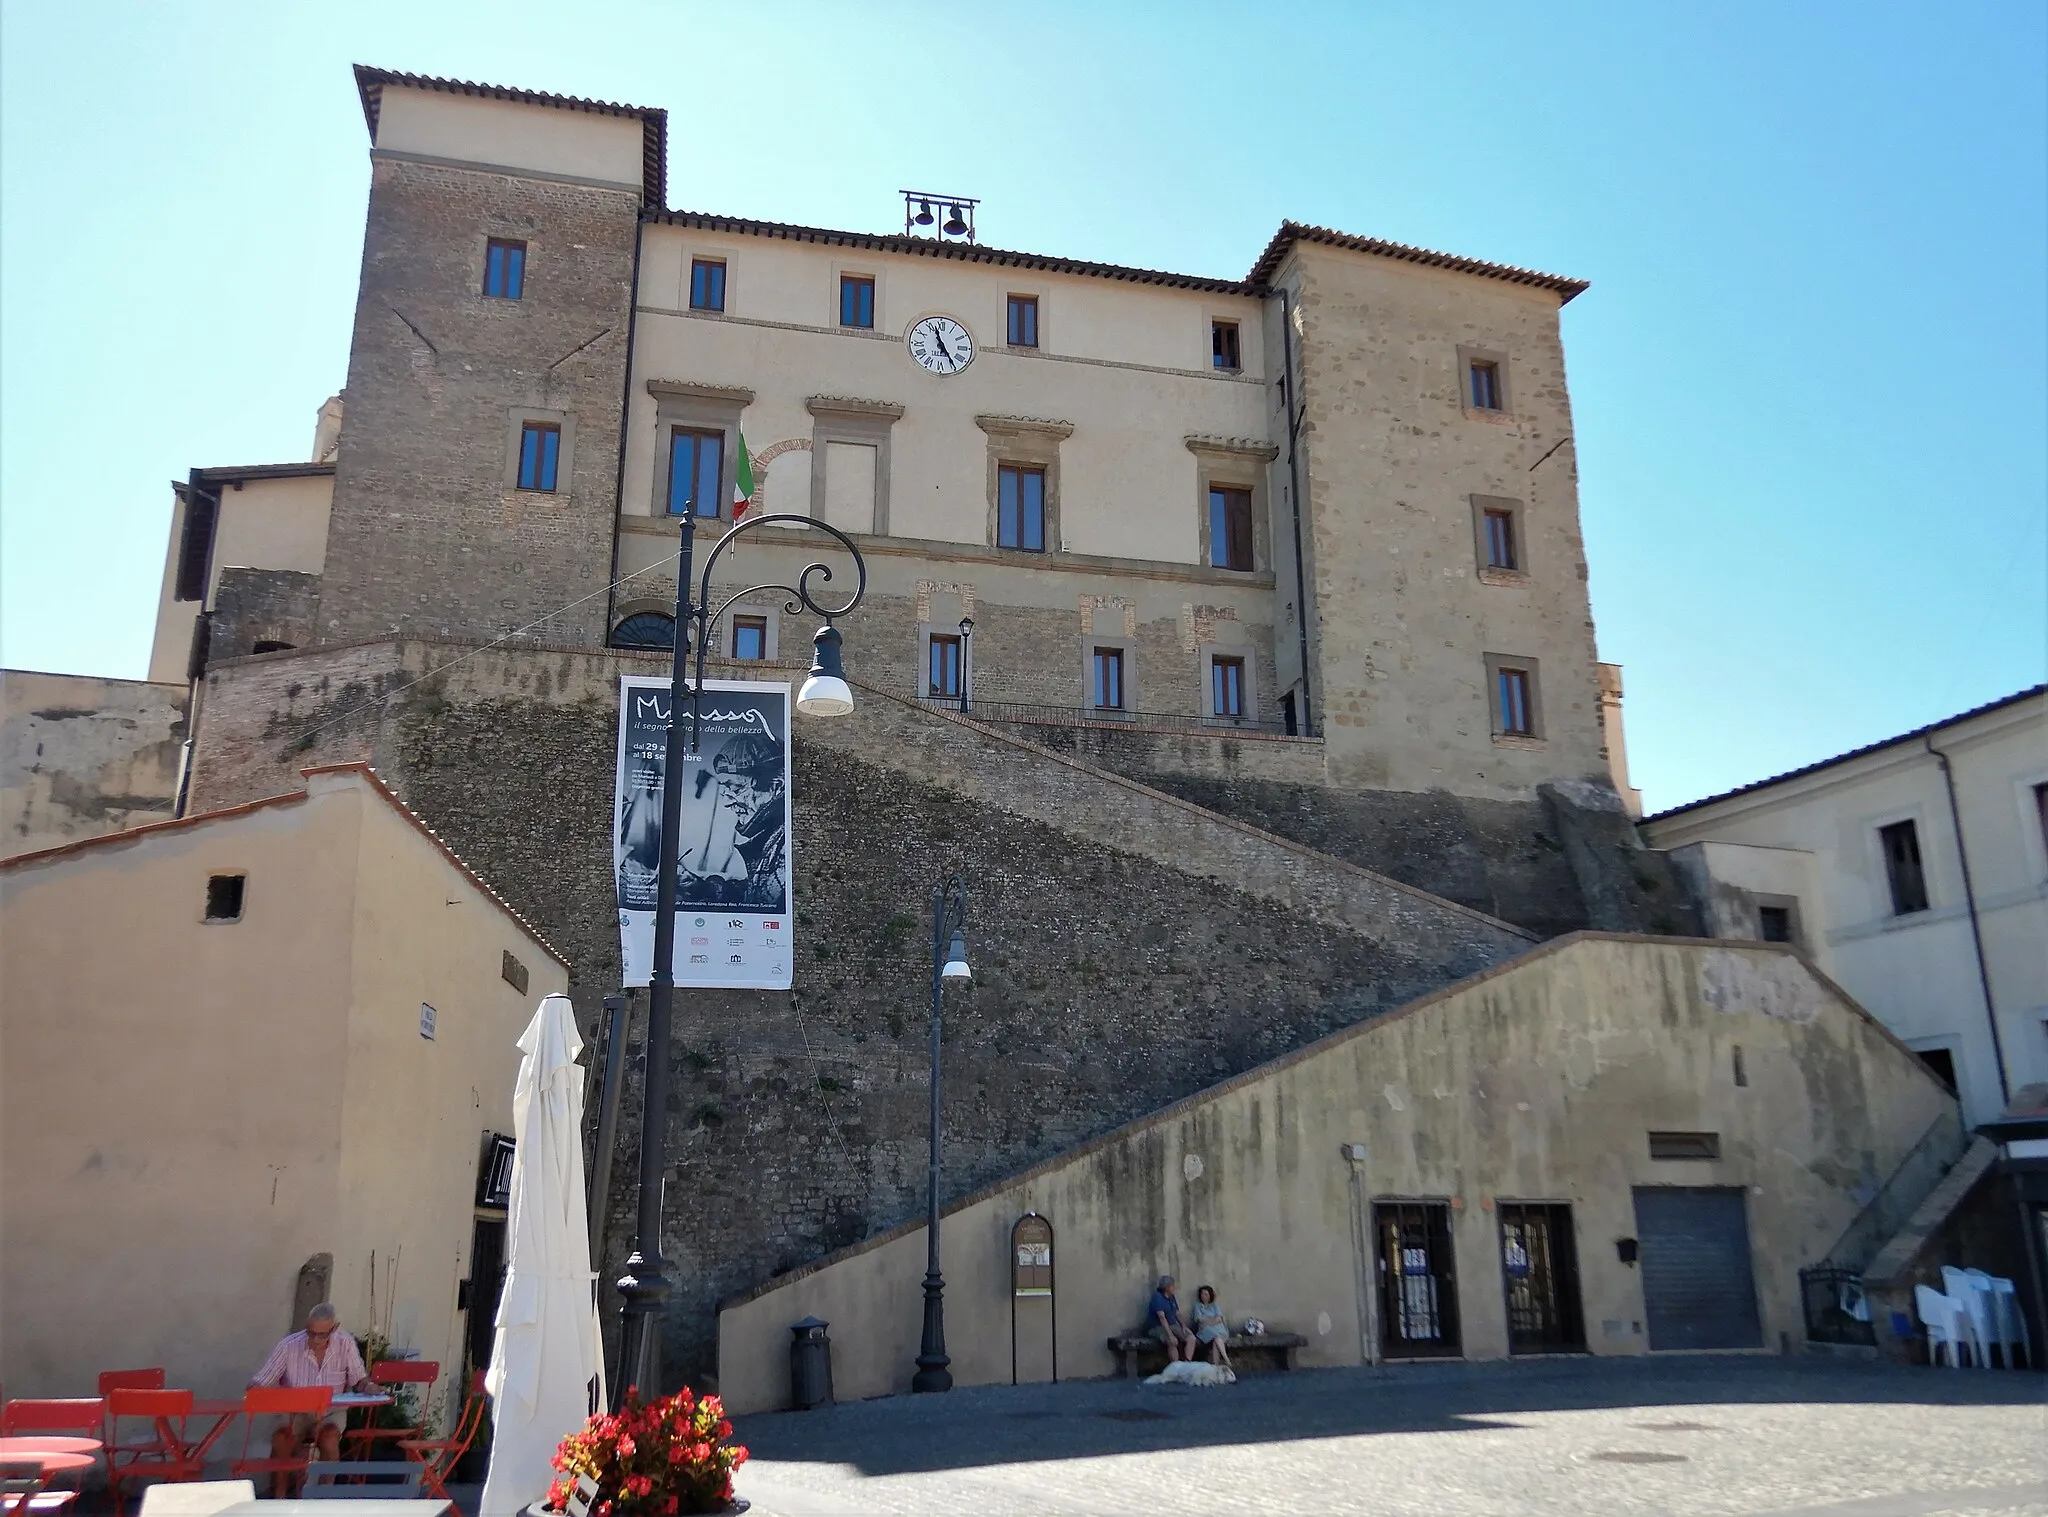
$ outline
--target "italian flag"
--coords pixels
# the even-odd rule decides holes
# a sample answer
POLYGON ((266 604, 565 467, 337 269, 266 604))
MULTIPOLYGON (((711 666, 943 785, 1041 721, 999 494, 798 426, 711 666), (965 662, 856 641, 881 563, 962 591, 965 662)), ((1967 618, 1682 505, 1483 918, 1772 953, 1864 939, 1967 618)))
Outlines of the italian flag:
POLYGON ((751 458, 742 434, 736 434, 738 439, 732 517, 735 522, 741 519, 749 507, 755 487, 751 458))

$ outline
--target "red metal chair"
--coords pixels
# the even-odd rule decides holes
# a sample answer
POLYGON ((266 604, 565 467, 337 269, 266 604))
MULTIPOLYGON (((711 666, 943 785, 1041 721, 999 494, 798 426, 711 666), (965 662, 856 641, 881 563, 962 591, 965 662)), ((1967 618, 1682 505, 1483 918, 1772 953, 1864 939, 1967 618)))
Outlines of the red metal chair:
MULTIPOLYGON (((422 1428, 382 1424, 379 1419, 384 1407, 373 1407, 368 1410, 364 1427, 345 1431, 343 1435, 343 1457, 368 1458, 373 1457, 377 1443, 419 1437, 422 1428)), ((384 1386, 416 1385, 430 1387, 439 1378, 440 1366, 436 1361, 402 1360, 381 1360, 372 1366, 369 1377, 373 1383, 384 1386)))
POLYGON ((194 1397, 189 1390, 113 1388, 105 1396, 109 1437, 105 1448, 110 1498, 114 1511, 120 1511, 123 1486, 133 1480, 187 1481, 200 1477, 205 1466, 188 1455, 171 1423, 191 1416, 194 1397), (120 1436, 123 1420, 147 1422, 153 1436, 123 1443, 120 1436))
MULTIPOLYGON (((328 1410, 333 1392, 330 1387, 250 1387, 245 1395, 243 1411, 246 1418, 243 1457, 230 1463, 230 1475, 240 1479, 265 1474, 275 1477, 303 1476, 310 1461, 305 1451, 317 1433, 319 1421, 328 1410), (249 1447, 258 1433, 258 1419, 267 1415, 289 1417, 308 1416, 313 1419, 308 1438, 296 1444, 292 1455, 281 1459, 271 1454, 252 1458, 249 1447)), ((271 1431, 264 1429, 261 1434, 267 1441, 271 1431)))
MULTIPOLYGON (((101 1372, 98 1377, 98 1394, 104 1400, 113 1389, 162 1390, 166 1384, 164 1370, 159 1367, 101 1372)), ((102 1434, 110 1464, 118 1441, 114 1434, 114 1430, 110 1424, 102 1434)), ((156 1448, 158 1441, 156 1431, 152 1428, 147 1442, 133 1446, 136 1451, 147 1452, 156 1448)))
POLYGON ((484 1371, 478 1370, 472 1373, 468 1396, 452 1435, 448 1438, 431 1440, 401 1439, 398 1446, 408 1457, 424 1465, 422 1482, 431 1498, 452 1500, 445 1483, 479 1431, 490 1404, 484 1390, 484 1371))

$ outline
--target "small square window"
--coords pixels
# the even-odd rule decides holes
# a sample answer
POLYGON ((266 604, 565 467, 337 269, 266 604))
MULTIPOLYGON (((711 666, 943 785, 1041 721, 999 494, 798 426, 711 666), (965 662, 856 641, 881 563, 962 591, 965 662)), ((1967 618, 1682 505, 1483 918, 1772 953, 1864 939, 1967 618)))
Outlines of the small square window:
POLYGON ((1530 673, 1523 669, 1503 666, 1496 671, 1499 731, 1505 735, 1533 737, 1535 733, 1530 673))
POLYGON ((1759 905, 1758 910, 1759 936, 1762 941, 1788 944, 1793 941, 1791 908, 1777 905, 1759 905))
POLYGON ((724 260, 704 259, 693 259, 691 267, 689 304, 691 309, 712 312, 725 311, 726 265, 724 260))
POLYGON ((1212 567, 1249 572, 1254 568, 1252 492, 1243 488, 1211 487, 1209 493, 1210 515, 1210 554, 1212 567))
POLYGON ((1927 910, 1930 904, 1915 821, 1906 820, 1879 828, 1879 838, 1885 862, 1894 915, 1905 915, 1927 910))
POLYGON ((483 293, 486 297, 519 300, 523 294, 523 275, 527 244, 522 241, 491 239, 487 244, 486 263, 483 293))
POLYGON ((1008 342, 1010 346, 1035 348, 1039 345, 1038 332, 1038 300, 1036 296, 1012 295, 1008 297, 1008 342))
POLYGON ((2048 854, 2048 783, 2037 783, 2032 786, 2032 796, 2035 804, 2037 824, 2039 828, 2044 854, 2048 854))
POLYGON ((1499 363, 1491 360, 1473 359, 1468 362, 1469 405, 1472 410, 1497 411, 1504 409, 1499 363))
POLYGON ((1945 1047, 1916 1050, 1916 1055, 1927 1069, 1953 1094, 1959 1089, 1952 1049, 1945 1047))
POLYGON ((1121 648, 1099 648, 1093 649, 1092 664, 1092 705, 1098 709, 1120 711, 1125 708, 1124 683, 1124 653, 1121 648))
POLYGON ((1483 524, 1486 549, 1486 567, 1516 572, 1520 567, 1513 512, 1507 509, 1489 508, 1484 511, 1483 524))
POLYGON ((870 276, 842 275, 840 283, 840 304, 839 325, 849 328, 872 329, 875 325, 875 280, 870 276))
POLYGON ((1241 368, 1240 358, 1239 325, 1233 321, 1216 320, 1211 322, 1212 336, 1212 367, 1217 370, 1236 372, 1241 368))
POLYGON ((232 922, 240 920, 243 913, 246 876, 238 874, 210 875, 207 882, 205 920, 209 922, 232 922))
POLYGON ((523 491, 556 492, 561 430, 557 424, 529 422, 522 425, 517 487, 523 491))
POLYGON ((1041 468, 1013 465, 1000 465, 998 477, 998 546, 1040 552, 1045 551, 1045 471, 1041 468))
POLYGON ((1659 1132, 1653 1131, 1648 1134, 1650 1157, 1656 1160, 1697 1161, 1714 1161, 1720 1158, 1721 1147, 1718 1132, 1659 1132))
POLYGON ((929 640, 926 692, 928 696, 957 698, 961 693, 962 638, 955 634, 933 634, 929 640))
POLYGON ((1246 715, 1245 660, 1241 657, 1217 656, 1211 662, 1211 714, 1218 717, 1242 718, 1246 715))
POLYGON ((674 517, 688 513, 703 517, 715 517, 721 514, 720 499, 723 475, 723 436, 721 432, 699 431, 677 428, 671 434, 668 512, 674 517))
POLYGON ((736 616, 732 624, 732 657, 737 660, 753 661, 764 660, 767 656, 767 618, 762 616, 736 616))

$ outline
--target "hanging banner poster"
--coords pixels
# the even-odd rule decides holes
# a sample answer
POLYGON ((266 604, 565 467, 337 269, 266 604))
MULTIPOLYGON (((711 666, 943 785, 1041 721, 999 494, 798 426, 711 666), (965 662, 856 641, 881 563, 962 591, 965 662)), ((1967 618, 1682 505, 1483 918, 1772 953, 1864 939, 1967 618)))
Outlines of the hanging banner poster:
MULTIPOLYGON (((789 990, 792 984, 792 871, 790 841, 790 686, 770 682, 706 680, 697 751, 686 760, 682 783, 674 979, 677 986, 789 990)), ((671 696, 667 678, 623 675, 615 788, 614 857, 625 986, 647 986, 653 966, 663 780, 671 696)))

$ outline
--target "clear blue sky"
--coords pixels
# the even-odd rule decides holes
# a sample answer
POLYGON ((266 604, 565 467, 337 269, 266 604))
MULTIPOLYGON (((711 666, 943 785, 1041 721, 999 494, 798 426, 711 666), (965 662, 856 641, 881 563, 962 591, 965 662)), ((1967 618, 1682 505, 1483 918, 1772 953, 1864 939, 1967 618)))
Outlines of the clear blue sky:
POLYGON ((984 239, 994 245, 1218 275, 1241 275, 1283 216, 1587 278, 1594 287, 1564 312, 1593 599, 1602 656, 1626 665, 1631 756, 1652 808, 1668 806, 1906 729, 2043 679, 2048 642, 2048 4, 2009 3, 1382 5, 583 3, 76 4, 4 0, 0 25, 0 656, 9 666, 141 676, 175 477, 192 467, 303 459, 319 401, 342 385, 367 186, 366 135, 348 67, 352 61, 669 108, 671 205, 858 229, 891 230, 905 183, 982 195, 984 239))

